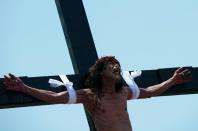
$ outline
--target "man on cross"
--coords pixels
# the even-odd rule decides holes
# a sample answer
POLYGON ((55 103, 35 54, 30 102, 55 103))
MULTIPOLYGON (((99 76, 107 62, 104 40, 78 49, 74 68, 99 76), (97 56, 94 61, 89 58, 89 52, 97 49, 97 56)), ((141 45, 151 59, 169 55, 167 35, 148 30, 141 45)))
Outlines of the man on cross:
POLYGON ((94 122, 97 131, 132 131, 132 127, 127 110, 127 100, 136 98, 140 99, 141 98, 148 98, 159 95, 166 91, 168 89, 175 85, 186 83, 191 80, 191 72, 187 69, 180 68, 175 71, 172 77, 162 83, 145 88, 134 89, 129 86, 125 86, 122 80, 122 73, 119 61, 114 58, 116 57, 110 56, 100 58, 93 66, 91 66, 84 82, 85 89, 82 89, 75 91, 75 95, 71 96, 71 92, 70 94, 69 91, 65 91, 58 93, 50 91, 38 89, 31 87, 27 85, 19 78, 11 74, 4 76, 5 79, 4 84, 6 85, 6 89, 21 92, 32 96, 48 103, 53 103, 58 104, 63 103, 67 103, 73 99, 75 100, 75 103, 82 103, 87 110, 90 114, 94 122))

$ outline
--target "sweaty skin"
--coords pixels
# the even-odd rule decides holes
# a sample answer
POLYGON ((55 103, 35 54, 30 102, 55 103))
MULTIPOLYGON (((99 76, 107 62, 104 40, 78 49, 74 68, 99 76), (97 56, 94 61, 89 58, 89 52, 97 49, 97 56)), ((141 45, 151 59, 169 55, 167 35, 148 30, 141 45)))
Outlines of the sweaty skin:
MULTIPOLYGON (((103 79, 103 94, 99 102, 96 101, 98 100, 94 99, 95 92, 93 92, 92 99, 91 97, 92 103, 96 103, 91 105, 90 106, 85 104, 85 106, 90 113, 95 124, 97 131, 132 131, 131 123, 129 119, 129 116, 127 111, 127 107, 128 91, 127 87, 123 87, 121 91, 119 92, 115 92, 115 83, 119 81, 121 78, 120 71, 120 67, 116 64, 109 63, 106 67, 102 73, 103 79)), ((88 103, 90 103, 89 99, 88 103)))
POLYGON ((114 93, 105 95, 101 98, 100 104, 99 102, 95 107, 93 111, 91 111, 91 115, 93 119, 97 130, 100 131, 132 131, 131 123, 129 119, 129 116, 127 110, 127 93, 123 88, 122 92, 118 93, 114 93))
MULTIPOLYGON (((90 113, 95 124, 96 130, 99 131, 132 131, 132 127, 131 124, 127 110, 127 100, 131 98, 132 98, 132 94, 128 87, 123 87, 121 91, 116 93, 115 90, 115 84, 121 77, 120 72, 115 72, 116 70, 120 70, 118 65, 110 63, 107 66, 102 73, 103 79, 102 78, 103 84, 103 94, 99 102, 95 102, 97 101, 94 97, 96 93, 93 89, 92 91, 88 90, 86 91, 90 93, 83 93, 86 94, 93 94, 91 95, 86 95, 86 97, 89 96, 87 100, 82 100, 85 106, 90 113)), ((189 70, 183 70, 182 68, 178 68, 180 69, 176 70, 172 78, 168 79, 168 80, 156 85, 148 87, 144 89, 140 88, 140 94, 139 98, 148 98, 154 96, 156 96, 162 93, 174 85, 188 82, 191 78, 191 74, 189 70)))

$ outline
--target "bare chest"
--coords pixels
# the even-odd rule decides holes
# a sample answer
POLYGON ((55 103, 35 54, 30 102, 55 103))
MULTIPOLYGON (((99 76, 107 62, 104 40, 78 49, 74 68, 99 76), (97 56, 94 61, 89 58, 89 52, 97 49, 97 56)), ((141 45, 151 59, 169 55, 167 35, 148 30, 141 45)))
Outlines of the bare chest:
POLYGON ((122 94, 116 94, 118 95, 106 96, 102 97, 101 101, 97 106, 94 112, 93 117, 97 128, 105 130, 105 129, 109 130, 111 129, 115 131, 116 130, 120 131, 119 128, 121 127, 125 127, 126 129, 126 131, 131 130, 131 127, 129 117, 127 111, 127 96, 126 96, 122 94))
POLYGON ((123 116, 124 115, 128 114, 127 111, 127 96, 122 93, 118 94, 110 95, 107 95, 102 97, 100 103, 99 102, 95 109, 94 113, 94 117, 98 118, 103 119, 103 118, 108 119, 112 117, 114 118, 123 116))
POLYGON ((116 94, 118 95, 109 96, 105 96, 102 98, 100 103, 98 107, 98 110, 103 112, 103 113, 107 112, 105 113, 116 113, 126 111, 127 104, 127 100, 125 96, 121 94, 116 94))

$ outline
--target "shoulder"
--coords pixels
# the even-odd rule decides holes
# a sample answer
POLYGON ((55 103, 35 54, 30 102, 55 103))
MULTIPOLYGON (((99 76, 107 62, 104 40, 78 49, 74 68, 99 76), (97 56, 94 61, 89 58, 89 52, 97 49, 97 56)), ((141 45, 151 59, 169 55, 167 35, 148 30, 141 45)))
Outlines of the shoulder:
POLYGON ((78 103, 82 103, 87 110, 88 111, 91 113, 91 111, 92 113, 94 109, 96 104, 95 98, 96 90, 92 88, 90 89, 82 89, 77 91, 77 99, 78 103))
POLYGON ((90 89, 88 88, 86 89, 81 89, 76 91, 77 97, 78 104, 79 103, 84 103, 82 104, 86 103, 89 103, 93 98, 95 94, 95 90, 94 89, 90 89))
POLYGON ((132 98, 133 93, 132 92, 128 86, 124 86, 124 92, 126 93, 127 97, 128 100, 132 98))
POLYGON ((77 90, 77 95, 94 95, 95 93, 95 89, 91 88, 90 89, 88 88, 84 89, 77 90))

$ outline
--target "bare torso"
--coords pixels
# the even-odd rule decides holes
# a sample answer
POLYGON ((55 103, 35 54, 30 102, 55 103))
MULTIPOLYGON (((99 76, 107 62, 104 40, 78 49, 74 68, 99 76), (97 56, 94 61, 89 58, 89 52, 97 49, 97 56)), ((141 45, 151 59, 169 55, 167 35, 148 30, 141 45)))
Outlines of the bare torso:
POLYGON ((123 92, 105 95, 102 97, 100 103, 97 103, 94 108, 90 109, 92 110, 87 109, 90 111, 91 115, 96 127, 97 131, 132 131, 131 122, 130 124, 129 116, 127 110, 127 91, 125 90, 121 91, 123 92))

